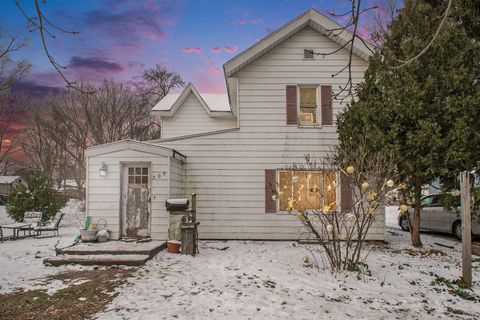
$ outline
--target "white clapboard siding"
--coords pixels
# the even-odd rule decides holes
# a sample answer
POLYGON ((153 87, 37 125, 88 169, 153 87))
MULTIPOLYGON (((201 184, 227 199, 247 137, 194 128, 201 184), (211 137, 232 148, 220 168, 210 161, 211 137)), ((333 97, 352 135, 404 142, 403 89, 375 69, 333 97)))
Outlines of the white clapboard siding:
POLYGON ((232 118, 215 118, 209 116, 194 94, 190 93, 190 94, 183 104, 174 115, 173 117, 163 117, 161 125, 162 134, 162 138, 168 138, 188 135, 231 128, 236 127, 236 121, 232 118))
MULTIPOLYGON (((312 128, 300 128, 294 125, 286 126, 286 107, 285 86, 290 84, 306 84, 331 85, 334 91, 348 80, 348 73, 344 72, 332 79, 331 74, 343 68, 349 56, 346 50, 342 50, 335 54, 310 60, 302 58, 304 48, 312 49, 316 52, 326 52, 336 50, 338 45, 310 28, 306 28, 255 61, 233 76, 238 78, 239 130, 235 131, 173 140, 157 143, 176 150, 187 157, 185 168, 185 184, 187 193, 197 192, 197 215, 200 222, 199 236, 204 239, 298 239, 306 236, 300 223, 295 217, 284 213, 265 213, 264 176, 265 169, 275 169, 287 167, 294 163, 303 163, 306 153, 322 158, 338 141, 335 125, 312 128)), ((374 240, 384 240, 384 215, 380 209, 368 238, 374 240)), ((361 82, 368 63, 354 55, 353 60, 353 80, 355 84, 361 82)), ((336 101, 333 104, 334 118, 347 106, 336 101)))
MULTIPOLYGON (((122 173, 122 164, 137 163, 148 164, 150 168, 151 208, 151 237, 157 239, 166 240, 168 234, 169 222, 169 218, 164 205, 169 193, 169 161, 170 157, 161 156, 134 150, 123 150, 89 157, 87 161, 88 178, 87 191, 87 212, 88 216, 92 217, 92 223, 96 223, 100 219, 106 219, 108 227, 112 232, 112 238, 118 238, 120 233, 121 221, 121 196, 122 188, 121 184, 123 180, 122 173), (108 167, 108 171, 106 177, 100 177, 99 170, 103 161, 108 167)), ((176 162, 181 160, 174 159, 176 162)))
MULTIPOLYGON (((183 162, 175 158, 170 158, 170 182, 169 198, 186 198, 185 181, 185 167, 183 162)), ((169 233, 168 237, 172 240, 180 240, 180 233, 179 229, 182 216, 180 215, 169 215, 169 233)), ((165 207, 165 204, 158 204, 161 206, 165 207)))

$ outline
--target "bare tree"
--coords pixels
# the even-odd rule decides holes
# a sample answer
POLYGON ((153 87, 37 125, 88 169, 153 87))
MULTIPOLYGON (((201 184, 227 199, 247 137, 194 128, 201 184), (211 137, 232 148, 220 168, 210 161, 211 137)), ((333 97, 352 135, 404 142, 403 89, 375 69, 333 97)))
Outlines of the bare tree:
POLYGON ((79 105, 79 99, 84 93, 77 91, 71 91, 69 92, 64 92, 56 96, 49 96, 48 103, 50 110, 48 116, 41 122, 45 129, 48 135, 60 149, 60 154, 63 154, 65 160, 63 166, 76 183, 79 197, 83 197, 83 187, 85 180, 85 158, 84 154, 86 149, 89 145, 89 133, 87 124, 82 110, 79 105))
POLYGON ((152 103, 156 103, 165 96, 173 89, 177 87, 183 87, 185 84, 180 75, 174 71, 171 71, 162 66, 157 64, 154 68, 144 70, 143 78, 147 81, 148 85, 145 91, 147 97, 152 103))
POLYGON ((160 127, 155 117, 150 115, 150 107, 145 96, 129 89, 121 84, 117 84, 111 81, 105 81, 101 87, 97 88, 87 84, 83 86, 88 88, 89 91, 95 90, 95 93, 87 95, 83 94, 79 95, 79 106, 88 128, 88 145, 94 145, 103 144, 124 139, 146 140, 160 137, 160 127))
POLYGON ((12 157, 18 145, 18 135, 14 127, 16 118, 17 109, 15 106, 16 102, 13 96, 9 92, 5 93, 0 93, 0 175, 6 172, 10 166, 12 159, 12 157))
MULTIPOLYGON (((68 68, 60 63, 59 63, 51 53, 48 44, 48 38, 53 39, 57 39, 56 33, 76 35, 80 32, 65 29, 54 22, 45 15, 40 2, 46 5, 46 0, 33 0, 35 8, 34 14, 29 14, 22 5, 20 0, 15 0, 15 3, 19 11, 26 21, 29 32, 38 32, 42 44, 42 48, 50 63, 66 84, 66 87, 71 89, 82 90, 75 81, 72 81, 68 79, 64 72, 68 68)), ((86 93, 90 92, 84 91, 86 93)))
POLYGON ((52 182, 56 177, 58 185, 67 178, 73 178, 77 185, 79 197, 83 196, 83 186, 86 178, 85 169, 85 150, 90 146, 128 139, 144 140, 158 138, 160 134, 159 125, 150 114, 150 108, 144 96, 112 81, 105 81, 102 86, 98 88, 88 84, 79 85, 80 90, 67 91, 55 96, 49 96, 47 100, 48 112, 43 115, 36 113, 25 131, 25 142, 21 145, 31 163, 45 172, 52 182))
MULTIPOLYGON (((49 127, 46 122, 47 118, 45 114, 38 106, 34 111, 33 109, 31 118, 24 129, 22 131, 23 138, 21 141, 20 146, 27 159, 28 166, 43 172, 53 186, 55 170, 59 167, 60 160, 62 159, 62 150, 60 144, 56 142, 56 139, 52 138, 52 133, 48 129, 49 127)), ((61 138, 61 136, 56 138, 61 138)))
POLYGON ((11 53, 19 51, 26 46, 26 41, 22 40, 15 36, 8 34, 4 28, 0 26, 0 94, 4 94, 9 91, 13 83, 24 78, 30 69, 31 65, 25 60, 14 61, 10 58, 11 53))

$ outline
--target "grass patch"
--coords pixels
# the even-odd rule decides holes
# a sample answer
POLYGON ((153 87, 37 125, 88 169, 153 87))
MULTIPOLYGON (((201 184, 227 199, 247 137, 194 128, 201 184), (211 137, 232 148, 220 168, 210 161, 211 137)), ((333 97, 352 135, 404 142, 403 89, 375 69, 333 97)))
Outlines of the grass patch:
POLYGON ((59 290, 52 294, 48 294, 45 290, 37 290, 13 292, 8 294, 0 295, 0 319, 52 319, 50 320, 70 319, 75 320, 88 318, 101 311, 116 297, 115 288, 124 283, 133 273, 135 269, 124 269, 111 267, 107 269, 99 269, 65 272, 45 279, 48 281, 59 280, 70 286, 59 290))
POLYGON ((432 273, 431 274, 434 278, 430 285, 435 286, 446 286, 448 289, 435 287, 435 290, 440 291, 447 291, 451 294, 459 297, 463 299, 477 302, 479 301, 478 297, 474 294, 473 290, 469 289, 463 280, 459 279, 452 281, 450 280, 432 273))

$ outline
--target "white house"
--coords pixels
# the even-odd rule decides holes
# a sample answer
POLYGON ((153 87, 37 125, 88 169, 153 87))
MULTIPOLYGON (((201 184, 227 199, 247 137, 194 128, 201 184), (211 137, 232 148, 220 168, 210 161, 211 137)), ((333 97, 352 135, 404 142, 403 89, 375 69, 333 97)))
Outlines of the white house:
MULTIPOLYGON (((168 94, 151 111, 162 118, 162 139, 146 142, 122 141, 87 149, 87 212, 94 219, 105 218, 114 237, 144 235, 167 240, 170 221, 165 205, 166 198, 185 197, 193 192, 197 192, 197 216, 200 222, 199 237, 205 239, 297 239, 301 237, 301 226, 295 217, 286 213, 286 198, 292 191, 292 172, 285 168, 293 163, 303 163, 306 153, 321 157, 337 142, 335 118, 345 105, 331 98, 331 92, 348 81, 348 72, 344 72, 335 77, 330 76, 345 66, 349 57, 348 48, 340 48, 352 36, 347 30, 336 36, 327 31, 340 26, 314 9, 310 9, 224 64, 224 72, 228 90, 226 95, 199 93, 191 83, 179 94, 168 94), (272 185, 283 191, 278 200, 274 198, 272 185), (308 54, 310 50, 317 52, 337 52, 325 56, 308 54)), ((370 52, 363 42, 356 41, 353 51, 352 72, 354 84, 362 82, 370 52)), ((295 172, 296 179, 319 188, 332 184, 336 173, 322 172, 295 172)), ((306 188, 304 197, 311 208, 321 208, 324 202, 333 200, 340 205, 342 192, 341 187, 332 189, 325 200, 314 193, 315 188, 306 188)), ((380 214, 370 231, 369 239, 384 240, 384 217, 380 214)))

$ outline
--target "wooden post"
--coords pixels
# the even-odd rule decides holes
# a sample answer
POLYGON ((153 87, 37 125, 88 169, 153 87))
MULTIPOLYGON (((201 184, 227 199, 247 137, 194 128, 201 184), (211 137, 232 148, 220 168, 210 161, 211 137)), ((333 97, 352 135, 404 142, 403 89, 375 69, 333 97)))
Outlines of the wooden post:
POLYGON ((192 193, 191 195, 192 199, 192 210, 191 208, 192 222, 195 223, 196 221, 196 193, 192 193))
POLYGON ((471 270, 472 266, 471 255, 472 255, 471 248, 471 219, 470 196, 470 177, 469 172, 462 172, 460 176, 461 194, 461 215, 462 237, 462 278, 465 283, 470 287, 472 282, 472 275, 471 270))

